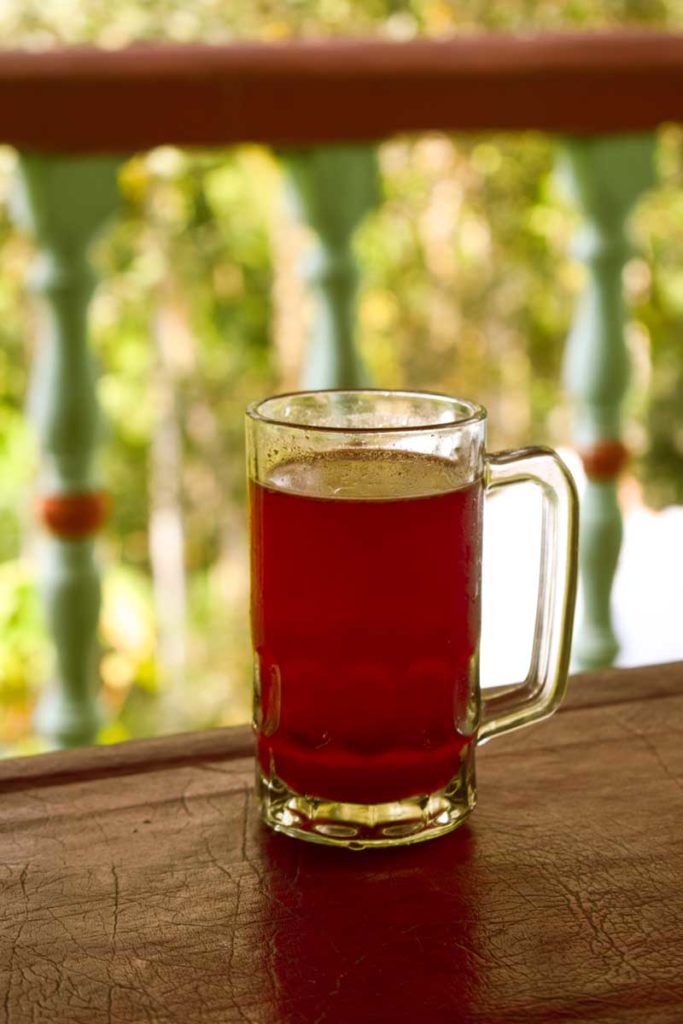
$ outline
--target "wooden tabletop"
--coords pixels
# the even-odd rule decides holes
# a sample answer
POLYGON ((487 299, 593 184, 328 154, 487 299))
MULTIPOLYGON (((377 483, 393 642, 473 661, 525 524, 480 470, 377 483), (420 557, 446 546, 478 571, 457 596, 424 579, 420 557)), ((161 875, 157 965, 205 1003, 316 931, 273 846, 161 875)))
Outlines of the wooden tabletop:
POLYGON ((576 677, 564 709, 549 723, 494 741, 479 751, 479 805, 469 824, 447 837, 401 850, 354 853, 309 845, 267 833, 259 825, 254 801, 249 736, 245 730, 226 730, 0 763, 0 1019, 6 1024, 228 1023, 237 1022, 303 1024, 411 1022, 677 1024, 683 1021, 683 664, 576 677))

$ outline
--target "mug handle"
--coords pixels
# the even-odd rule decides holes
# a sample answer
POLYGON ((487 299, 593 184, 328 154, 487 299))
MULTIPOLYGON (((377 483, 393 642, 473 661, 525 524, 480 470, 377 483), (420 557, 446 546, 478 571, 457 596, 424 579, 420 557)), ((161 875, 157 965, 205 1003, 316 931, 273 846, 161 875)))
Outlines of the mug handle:
POLYGON ((571 644, 577 581, 578 517, 578 498, 575 483, 565 464, 553 450, 542 447, 530 447, 516 451, 505 451, 486 455, 485 485, 487 492, 524 482, 531 482, 540 487, 542 494, 542 528, 538 595, 532 656, 527 676, 522 684, 501 688, 491 695, 482 694, 482 717, 478 735, 478 743, 548 717, 558 708, 566 690, 571 644))

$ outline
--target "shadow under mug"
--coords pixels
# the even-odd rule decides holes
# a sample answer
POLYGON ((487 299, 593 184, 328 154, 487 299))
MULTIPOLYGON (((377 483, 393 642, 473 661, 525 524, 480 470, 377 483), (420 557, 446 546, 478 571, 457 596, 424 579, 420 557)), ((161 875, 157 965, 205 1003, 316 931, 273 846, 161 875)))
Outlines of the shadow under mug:
POLYGON ((248 407, 247 424, 252 588, 251 609, 254 655, 254 708, 259 796, 263 820, 276 830, 303 839, 357 849, 413 843, 451 831, 467 817, 476 803, 475 749, 482 741, 547 717, 558 707, 566 687, 576 587, 578 503, 573 479, 555 451, 537 447, 491 454, 485 451, 486 411, 472 402, 434 394, 401 391, 337 390, 294 393, 273 397, 248 407), (533 650, 528 675, 520 685, 482 693, 479 683, 482 521, 485 495, 520 482, 536 483, 543 494, 539 586, 533 650))

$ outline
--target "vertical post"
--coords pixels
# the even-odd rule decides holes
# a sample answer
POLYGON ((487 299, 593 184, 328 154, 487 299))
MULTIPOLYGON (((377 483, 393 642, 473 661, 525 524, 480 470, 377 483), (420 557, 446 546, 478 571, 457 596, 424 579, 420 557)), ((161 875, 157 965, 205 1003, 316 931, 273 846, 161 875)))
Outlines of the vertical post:
POLYGON ((45 320, 37 347, 30 405, 41 449, 42 467, 36 511, 47 532, 38 572, 48 625, 55 647, 55 673, 35 716, 38 730, 57 746, 70 746, 94 740, 99 723, 95 663, 96 635, 100 602, 100 580, 94 557, 94 535, 106 516, 107 496, 94 484, 92 463, 97 436, 97 406, 93 362, 87 338, 87 310, 96 280, 87 258, 90 243, 118 203, 117 176, 118 159, 106 157, 76 158, 23 154, 20 163, 23 188, 16 207, 19 217, 35 234, 39 250, 33 284, 44 300, 45 320))
POLYGON ((654 136, 648 135, 565 140, 562 174, 586 221, 576 239, 576 255, 587 267, 587 280, 566 345, 565 383, 575 405, 574 438, 586 472, 587 483, 581 507, 580 558, 582 613, 574 643, 574 661, 579 668, 595 668, 612 663, 619 649, 611 617, 611 592, 622 541, 622 518, 617 499, 617 478, 629 457, 622 436, 623 401, 629 381, 630 367, 625 339, 622 270, 631 250, 626 231, 627 218, 639 195, 653 183, 654 136))
POLYGON ((295 214, 312 228, 318 238, 303 270, 313 294, 314 316, 307 356, 301 375, 301 388, 357 387, 367 383, 367 375, 355 346, 356 300, 358 269, 352 246, 353 234, 363 218, 379 200, 379 180, 375 148, 367 145, 340 145, 292 151, 282 154, 288 174, 289 195, 295 214))
POLYGON ((159 289, 150 331, 156 352, 156 364, 151 383, 157 411, 150 446, 148 479, 149 507, 149 550, 157 628, 157 672, 164 691, 164 699, 157 709, 163 729, 177 731, 183 728, 187 653, 187 592, 182 483, 183 443, 178 388, 181 371, 179 361, 184 339, 178 334, 186 328, 174 303, 174 282, 169 274, 159 289))

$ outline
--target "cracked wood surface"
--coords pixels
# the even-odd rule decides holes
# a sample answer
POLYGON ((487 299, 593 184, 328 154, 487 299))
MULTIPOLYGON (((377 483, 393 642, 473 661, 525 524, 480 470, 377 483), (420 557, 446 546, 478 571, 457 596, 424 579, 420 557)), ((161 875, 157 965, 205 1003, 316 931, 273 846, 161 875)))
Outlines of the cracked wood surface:
POLYGON ((479 805, 469 825, 448 837, 404 850, 356 854, 305 845, 261 830, 254 803, 249 732, 243 728, 0 762, 0 1020, 5 1024, 80 1024, 153 1022, 157 1024, 328 1024, 441 1021, 451 1024, 546 1024, 569 1021, 594 1024, 680 1024, 683 1007, 683 664, 577 676, 562 712, 542 726, 495 741, 479 750, 479 805))

